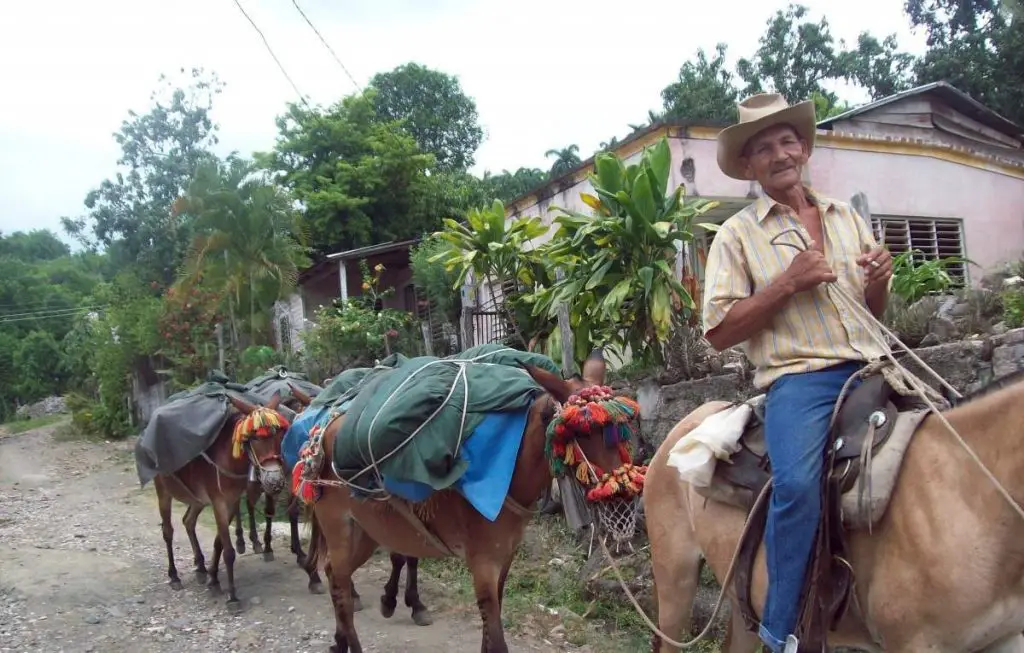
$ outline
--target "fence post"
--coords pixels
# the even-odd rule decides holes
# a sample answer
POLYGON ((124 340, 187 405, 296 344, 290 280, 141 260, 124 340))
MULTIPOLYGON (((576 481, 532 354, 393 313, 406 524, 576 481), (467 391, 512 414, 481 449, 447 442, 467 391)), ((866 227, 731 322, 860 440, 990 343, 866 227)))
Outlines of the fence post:
MULTIPOLYGON (((574 350, 574 343, 573 334, 571 330, 570 318, 567 304, 563 303, 557 309, 558 322, 561 336, 562 350, 562 367, 563 375, 567 377, 575 373, 574 350)), ((556 269, 556 280, 561 281, 564 277, 564 270, 560 267, 556 269)))
POLYGON ((853 207, 866 223, 866 227, 873 232, 871 214, 867 197, 865 193, 859 191, 851 197, 851 204, 853 207))

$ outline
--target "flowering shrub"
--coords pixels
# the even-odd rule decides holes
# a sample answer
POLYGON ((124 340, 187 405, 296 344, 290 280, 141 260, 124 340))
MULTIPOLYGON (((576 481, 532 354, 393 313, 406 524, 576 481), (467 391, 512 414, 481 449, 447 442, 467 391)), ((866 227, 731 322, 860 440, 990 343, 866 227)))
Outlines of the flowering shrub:
POLYGON ((195 284, 179 285, 168 289, 162 299, 162 309, 157 328, 162 338, 162 346, 158 352, 172 363, 174 381, 183 385, 191 385, 195 380, 203 378, 217 357, 216 324, 224 319, 221 309, 221 298, 217 292, 201 287, 201 278, 197 278, 195 284))
POLYGON ((318 308, 314 326, 304 337, 304 346, 308 361, 322 368, 324 373, 333 373, 349 367, 372 365, 374 361, 396 352, 411 356, 420 355, 422 338, 417 319, 405 311, 387 308, 377 309, 378 302, 394 293, 393 288, 381 289, 380 279, 385 266, 379 264, 370 272, 365 262, 361 260, 360 265, 363 272, 362 295, 343 301, 337 299, 333 305, 318 308))

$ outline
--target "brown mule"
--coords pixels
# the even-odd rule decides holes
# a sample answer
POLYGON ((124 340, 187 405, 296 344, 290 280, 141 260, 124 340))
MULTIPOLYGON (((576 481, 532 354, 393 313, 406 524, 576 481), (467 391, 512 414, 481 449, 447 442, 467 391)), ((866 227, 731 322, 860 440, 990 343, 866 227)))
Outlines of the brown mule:
MULTIPOLYGON (((606 366, 601 358, 590 358, 583 366, 583 379, 576 378, 566 381, 547 371, 526 365, 526 370, 547 393, 538 396, 531 407, 504 508, 493 523, 481 515, 461 495, 451 489, 437 492, 420 504, 410 504, 394 498, 387 501, 353 499, 348 488, 330 483, 333 476, 330 458, 335 436, 344 416, 337 419, 326 428, 323 439, 323 464, 319 472, 321 496, 313 505, 314 519, 310 553, 311 564, 325 565, 336 621, 335 643, 331 651, 362 653, 363 649, 354 627, 351 574, 369 559, 378 546, 408 556, 439 558, 456 555, 464 559, 473 577, 477 602, 483 622, 481 651, 488 653, 508 653, 500 616, 505 582, 514 556, 532 514, 530 510, 550 485, 552 474, 545 452, 546 428, 556 414, 556 402, 566 403, 570 396, 588 386, 602 385, 606 366)), ((619 463, 617 450, 606 448, 601 433, 580 434, 577 442, 588 460, 604 469, 613 469, 619 463)))
POLYGON ((216 592, 220 591, 218 572, 220 558, 223 553, 228 583, 228 606, 234 609, 239 607, 234 578, 235 551, 231 545, 229 526, 232 509, 247 486, 250 464, 257 468, 260 482, 265 491, 276 494, 286 483, 281 455, 281 443, 285 428, 270 428, 266 434, 240 433, 236 442, 235 427, 254 413, 273 413, 279 424, 286 426, 287 422, 276 410, 281 396, 276 394, 266 407, 258 407, 229 395, 229 400, 238 412, 231 415, 212 444, 201 454, 172 474, 157 474, 154 481, 168 558, 168 577, 172 589, 181 589, 182 585, 174 562, 171 517, 172 499, 188 505, 183 521, 194 554, 195 572, 200 581, 206 580, 208 572, 195 530, 198 517, 206 505, 212 505, 217 525, 212 567, 209 573, 209 588, 216 592))
MULTIPOLYGON (((380 600, 380 609, 383 616, 388 619, 393 615, 397 606, 397 593, 403 567, 408 567, 404 603, 411 611, 413 622, 421 626, 431 625, 433 620, 428 608, 422 603, 418 590, 418 559, 395 553, 390 554, 391 572, 380 600)), ((277 494, 266 493, 257 481, 249 481, 244 495, 249 519, 249 534, 254 553, 262 553, 265 561, 273 561, 272 538, 272 523, 277 507, 277 494), (266 519, 263 545, 259 542, 255 519, 255 508, 261 494, 264 498, 264 512, 266 519)), ((286 483, 283 489, 289 496, 287 510, 289 518, 291 552, 296 555, 296 562, 307 572, 309 592, 316 594, 323 594, 323 586, 317 566, 307 563, 308 558, 302 547, 298 529, 299 515, 301 508, 299 499, 292 493, 291 483, 286 483)), ((289 403, 289 408, 300 414, 311 404, 312 398, 290 383, 289 388, 295 401, 289 403)), ((235 507, 236 538, 235 547, 239 554, 246 552, 240 513, 241 496, 235 507)), ((353 582, 351 589, 355 612, 361 611, 363 607, 358 593, 353 582)), ((291 471, 287 469, 287 477, 291 477, 291 471)))

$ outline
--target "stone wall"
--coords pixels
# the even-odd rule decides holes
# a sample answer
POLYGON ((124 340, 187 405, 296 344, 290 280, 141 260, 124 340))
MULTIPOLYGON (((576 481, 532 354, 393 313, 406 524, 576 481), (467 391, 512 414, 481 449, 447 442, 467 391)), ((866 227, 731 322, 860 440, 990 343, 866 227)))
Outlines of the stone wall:
MULTIPOLYGON (((713 400, 743 400, 760 393, 753 386, 749 377, 743 374, 728 374, 664 385, 647 380, 635 383, 617 382, 612 385, 636 398, 640 404, 643 431, 648 444, 657 447, 676 423, 701 404, 713 400)), ((983 387, 994 380, 1024 369, 1024 329, 1015 329, 999 335, 939 345, 915 350, 917 356, 963 395, 983 387)), ((905 353, 897 357, 902 364, 924 381, 940 390, 940 385, 931 375, 925 372, 905 353)))

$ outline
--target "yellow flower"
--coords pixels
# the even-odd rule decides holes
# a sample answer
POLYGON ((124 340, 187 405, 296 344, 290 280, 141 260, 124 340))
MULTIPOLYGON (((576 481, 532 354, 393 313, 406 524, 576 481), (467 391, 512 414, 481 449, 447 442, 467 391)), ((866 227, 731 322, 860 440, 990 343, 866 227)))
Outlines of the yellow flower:
POLYGON ((376 272, 380 272, 384 270, 386 268, 380 263, 373 267, 376 272))
POLYGON ((368 282, 364 282, 362 285, 362 289, 365 291, 369 291, 370 289, 370 285, 368 282))

